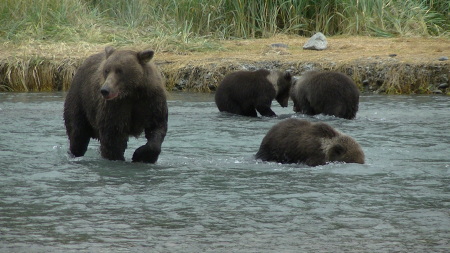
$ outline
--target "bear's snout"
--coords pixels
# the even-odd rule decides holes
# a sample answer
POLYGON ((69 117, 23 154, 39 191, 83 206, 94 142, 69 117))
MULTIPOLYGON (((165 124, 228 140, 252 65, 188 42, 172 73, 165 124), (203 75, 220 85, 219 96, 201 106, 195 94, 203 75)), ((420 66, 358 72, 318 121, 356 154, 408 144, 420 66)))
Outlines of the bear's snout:
POLYGON ((109 88, 105 87, 102 87, 100 91, 103 97, 104 96, 105 97, 109 95, 110 91, 109 88))
POLYGON ((277 99, 277 100, 282 107, 287 107, 288 105, 289 95, 288 97, 280 99, 277 99))
POLYGON ((116 98, 119 94, 119 92, 116 92, 111 89, 111 88, 105 85, 101 87, 100 92, 104 99, 109 100, 116 98))

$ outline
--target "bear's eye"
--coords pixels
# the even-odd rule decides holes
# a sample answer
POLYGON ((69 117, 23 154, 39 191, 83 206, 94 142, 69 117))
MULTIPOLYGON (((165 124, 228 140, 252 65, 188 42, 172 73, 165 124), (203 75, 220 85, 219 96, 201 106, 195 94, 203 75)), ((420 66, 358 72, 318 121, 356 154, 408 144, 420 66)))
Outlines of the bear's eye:
POLYGON ((104 72, 105 75, 108 75, 110 71, 108 70, 110 69, 105 69, 104 72))
POLYGON ((117 69, 115 70, 116 74, 121 74, 123 71, 121 69, 117 69))

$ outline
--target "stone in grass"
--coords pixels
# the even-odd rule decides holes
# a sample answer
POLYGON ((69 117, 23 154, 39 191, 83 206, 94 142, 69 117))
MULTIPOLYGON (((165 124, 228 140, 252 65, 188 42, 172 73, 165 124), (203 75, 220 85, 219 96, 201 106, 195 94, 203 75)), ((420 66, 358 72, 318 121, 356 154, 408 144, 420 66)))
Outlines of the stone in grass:
POLYGON ((445 61, 449 59, 447 56, 443 56, 438 59, 440 61, 445 61))
POLYGON ((272 48, 288 48, 288 45, 283 43, 274 43, 270 45, 272 48))
POLYGON ((440 83, 442 84, 438 85, 438 89, 445 89, 449 87, 449 84, 447 83, 440 83))
POLYGON ((327 48, 327 41, 325 35, 320 32, 319 32, 315 34, 304 44, 303 49, 312 50, 323 50, 327 48))

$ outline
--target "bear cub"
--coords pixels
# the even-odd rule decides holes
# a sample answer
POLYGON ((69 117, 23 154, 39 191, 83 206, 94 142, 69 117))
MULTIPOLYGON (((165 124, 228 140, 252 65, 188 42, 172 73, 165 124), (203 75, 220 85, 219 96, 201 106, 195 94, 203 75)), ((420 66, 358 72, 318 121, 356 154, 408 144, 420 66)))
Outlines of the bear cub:
POLYGON ((265 161, 274 161, 280 163, 303 163, 312 166, 323 165, 329 162, 335 162, 357 163, 364 164, 364 154, 359 144, 352 138, 334 129, 326 123, 311 123, 305 120, 291 118, 280 122, 271 128, 263 139, 255 158, 265 161))
POLYGON ((112 47, 106 47, 104 52, 93 55, 87 58, 74 75, 71 86, 66 97, 64 107, 64 118, 66 130, 70 144, 70 151, 75 157, 84 156, 91 138, 98 139, 100 143, 100 150, 102 157, 111 160, 124 160, 124 153, 130 136, 138 137, 144 131, 147 143, 134 151, 132 162, 140 162, 155 163, 161 151, 161 146, 167 131, 168 111, 164 83, 161 75, 154 64, 149 62, 153 57, 155 51, 149 50, 138 52, 127 50, 116 50, 112 47))
POLYGON ((270 117, 277 116, 270 107, 273 99, 276 99, 282 107, 287 107, 289 98, 289 93, 292 81, 292 75, 288 72, 272 71, 262 69, 255 71, 238 71, 226 75, 218 87, 215 96, 215 101, 219 111, 248 116, 257 117, 257 111, 263 116, 270 117))
POLYGON ((301 76, 294 84, 290 92, 290 96, 294 103, 293 111, 310 115, 325 114, 347 119, 351 119, 355 118, 359 104, 359 91, 356 85, 351 78, 344 74, 339 72, 323 71, 308 71, 301 76))

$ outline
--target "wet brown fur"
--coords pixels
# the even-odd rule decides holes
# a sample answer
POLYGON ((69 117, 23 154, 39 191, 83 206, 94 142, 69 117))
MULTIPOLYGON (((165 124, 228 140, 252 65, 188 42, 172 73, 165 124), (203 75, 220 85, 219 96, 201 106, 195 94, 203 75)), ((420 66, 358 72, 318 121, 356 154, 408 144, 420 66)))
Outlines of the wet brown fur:
POLYGON ((138 52, 127 50, 116 50, 111 47, 107 47, 104 52, 93 55, 87 58, 77 71, 74 77, 66 98, 64 106, 64 117, 66 129, 70 143, 70 151, 75 157, 84 156, 91 138, 99 139, 101 145, 100 149, 102 157, 112 160, 124 160, 124 154, 129 136, 138 137, 144 130, 147 143, 139 148, 134 152, 132 160, 136 162, 156 162, 161 151, 161 145, 165 137, 167 130, 168 113, 164 83, 160 73, 153 63, 149 62, 153 56, 154 52, 150 50, 138 52), (102 95, 103 90, 110 94, 119 94, 114 99, 106 100, 107 96, 102 95))
POLYGON ((347 119, 351 119, 355 118, 359 105, 359 91, 356 85, 351 78, 344 74, 339 72, 323 71, 325 72, 313 71, 308 71, 299 78, 291 89, 290 96, 294 103, 294 111, 310 115, 322 114, 334 116, 347 119))
POLYGON ((215 101, 219 111, 232 113, 247 116, 257 117, 257 111, 263 116, 272 117, 277 115, 270 108, 273 99, 276 99, 282 107, 287 107, 292 78, 289 72, 273 72, 263 69, 255 71, 239 71, 227 74, 218 87, 215 96, 215 101))
POLYGON ((326 123, 311 123, 305 120, 294 119, 292 118, 280 122, 271 128, 263 139, 255 158, 267 161, 273 161, 281 163, 304 163, 310 166, 324 165, 329 162, 335 162, 357 163, 364 164, 364 154, 359 144, 352 138, 334 129, 326 123))

